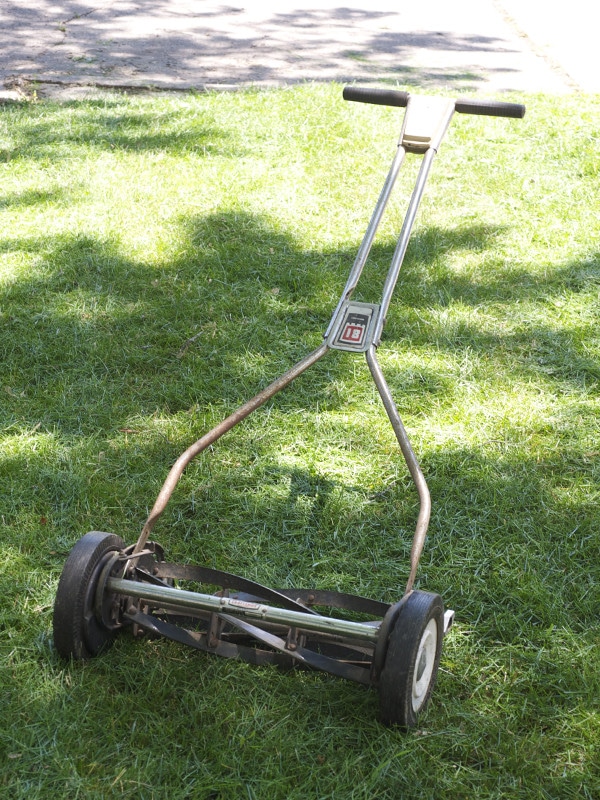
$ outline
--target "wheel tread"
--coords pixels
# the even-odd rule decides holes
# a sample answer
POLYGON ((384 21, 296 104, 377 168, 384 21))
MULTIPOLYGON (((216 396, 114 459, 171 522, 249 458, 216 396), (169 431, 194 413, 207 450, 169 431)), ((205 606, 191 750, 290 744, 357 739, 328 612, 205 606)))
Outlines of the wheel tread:
POLYGON ((124 549, 124 541, 114 534, 93 531, 86 534, 73 547, 63 568, 58 585, 53 614, 53 630, 54 644, 57 651, 64 659, 82 660, 92 658, 111 643, 114 637, 114 632, 103 628, 95 621, 92 609, 85 606, 89 598, 90 584, 104 556, 112 551, 124 549), (93 628, 94 636, 86 635, 93 628))
POLYGON ((439 595, 422 591, 414 591, 402 606, 388 637, 388 646, 379 680, 380 714, 382 722, 387 725, 397 725, 404 728, 411 728, 417 724, 418 716, 426 707, 434 686, 441 653, 444 610, 442 599, 439 595), (417 712, 412 708, 412 684, 418 648, 424 631, 428 623, 432 618, 436 620, 438 637, 432 676, 423 701, 417 712))

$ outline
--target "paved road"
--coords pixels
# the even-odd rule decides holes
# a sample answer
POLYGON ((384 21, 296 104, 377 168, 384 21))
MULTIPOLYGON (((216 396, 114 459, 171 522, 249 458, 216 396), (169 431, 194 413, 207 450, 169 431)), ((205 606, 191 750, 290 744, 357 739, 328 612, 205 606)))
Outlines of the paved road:
POLYGON ((4 0, 0 6, 0 87, 10 88, 31 80, 50 86, 98 85, 133 87, 146 86, 179 89, 235 85, 274 86, 308 80, 396 81, 403 84, 479 91, 485 93, 509 90, 564 92, 576 90, 600 91, 600 68, 595 52, 600 5, 592 0, 570 0, 567 5, 538 0, 433 0, 419 3, 399 0, 230 0, 230 4, 208 0, 30 0, 23 2, 4 0))

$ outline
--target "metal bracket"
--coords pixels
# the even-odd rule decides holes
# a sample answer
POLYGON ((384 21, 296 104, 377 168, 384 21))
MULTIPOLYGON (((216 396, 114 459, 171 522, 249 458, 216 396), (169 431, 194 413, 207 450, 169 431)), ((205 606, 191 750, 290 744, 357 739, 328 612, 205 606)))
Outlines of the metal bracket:
POLYGON ((347 301, 340 308, 326 340, 327 346, 333 349, 355 352, 364 352, 368 350, 372 343, 380 306, 375 304, 347 301))
POLYGON ((439 97, 429 96, 411 95, 408 102, 401 135, 400 143, 408 152, 417 153, 423 153, 432 148, 437 151, 450 122, 455 106, 455 101, 439 97))
POLYGON ((454 622, 455 615, 455 611, 451 609, 447 609, 444 614, 444 636, 447 635, 452 626, 454 622))

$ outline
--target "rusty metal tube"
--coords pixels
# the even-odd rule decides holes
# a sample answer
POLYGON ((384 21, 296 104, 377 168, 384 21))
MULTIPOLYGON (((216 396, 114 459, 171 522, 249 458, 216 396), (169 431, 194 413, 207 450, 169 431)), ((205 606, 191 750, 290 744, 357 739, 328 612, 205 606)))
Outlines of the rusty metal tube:
POLYGON ((373 344, 365 354, 369 368, 380 395, 410 473, 417 490, 420 502, 420 507, 411 549, 410 562, 411 566, 409 576, 405 590, 405 594, 411 591, 414 583, 428 528, 431 511, 431 503, 430 494, 425 479, 412 448, 407 434, 388 386, 376 357, 376 349, 373 344))
POLYGON ((163 485, 145 524, 132 554, 138 554, 144 547, 146 543, 154 525, 163 512, 183 472, 190 462, 224 434, 244 419, 288 385, 307 369, 323 357, 329 349, 325 342, 250 400, 249 400, 183 452, 173 465, 163 485))

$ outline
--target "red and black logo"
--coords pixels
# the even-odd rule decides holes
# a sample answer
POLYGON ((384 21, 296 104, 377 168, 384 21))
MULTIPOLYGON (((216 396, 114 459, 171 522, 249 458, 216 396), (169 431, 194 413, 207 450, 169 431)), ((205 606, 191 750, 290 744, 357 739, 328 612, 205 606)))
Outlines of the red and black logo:
POLYGON ((370 315, 358 313, 349 313, 344 321, 338 340, 341 343, 361 347, 364 343, 370 320, 370 315))
POLYGON ((364 303, 352 302, 344 305, 338 313, 336 322, 333 326, 333 332, 328 339, 329 346, 336 349, 358 352, 366 351, 372 342, 375 324, 380 306, 364 303))

